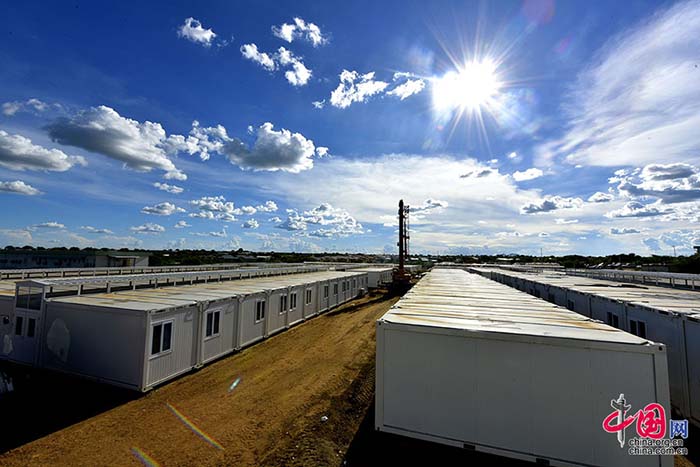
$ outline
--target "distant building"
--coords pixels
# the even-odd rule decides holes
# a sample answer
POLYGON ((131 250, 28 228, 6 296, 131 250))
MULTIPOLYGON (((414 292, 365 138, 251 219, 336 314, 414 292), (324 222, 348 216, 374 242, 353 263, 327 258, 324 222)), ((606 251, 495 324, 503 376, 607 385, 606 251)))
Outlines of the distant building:
POLYGON ((68 268, 118 267, 137 267, 148 266, 151 253, 143 252, 101 251, 42 250, 14 250, 0 252, 0 269, 68 268))

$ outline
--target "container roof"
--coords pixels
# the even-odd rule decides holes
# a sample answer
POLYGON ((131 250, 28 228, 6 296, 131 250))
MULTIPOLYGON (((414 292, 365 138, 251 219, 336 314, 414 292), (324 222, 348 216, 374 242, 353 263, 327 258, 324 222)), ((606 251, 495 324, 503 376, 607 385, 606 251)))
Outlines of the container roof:
POLYGON ((418 326, 456 329, 484 333, 501 333, 643 345, 648 341, 514 289, 460 269, 433 269, 379 320, 386 322, 418 326))
POLYGON ((393 267, 392 266, 384 267, 378 266, 374 266, 376 267, 367 267, 352 269, 352 271, 363 272, 380 272, 378 273, 385 272, 389 272, 393 271, 393 267))
POLYGON ((491 269, 474 268, 474 270, 491 271, 513 277, 529 280, 537 283, 569 289, 577 292, 596 296, 671 313, 683 314, 688 313, 700 313, 700 293, 696 291, 656 286, 645 284, 635 284, 585 277, 548 273, 529 273, 491 269))
POLYGON ((363 274, 358 272, 323 271, 306 273, 206 283, 174 287, 147 288, 109 293, 102 293, 51 298, 47 301, 54 303, 68 303, 89 306, 113 308, 138 311, 161 311, 182 306, 190 306, 199 302, 212 301, 297 286, 323 281, 357 277, 363 274))

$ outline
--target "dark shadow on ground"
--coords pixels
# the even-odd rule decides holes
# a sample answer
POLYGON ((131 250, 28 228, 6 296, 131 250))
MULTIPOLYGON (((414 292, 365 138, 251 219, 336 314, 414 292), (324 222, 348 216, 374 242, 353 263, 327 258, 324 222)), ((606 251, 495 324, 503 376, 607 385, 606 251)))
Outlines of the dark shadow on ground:
POLYGON ((467 450, 376 431, 374 427, 374 403, 369 409, 346 454, 342 466, 355 467, 384 467, 392 465, 399 465, 403 467, 412 467, 439 466, 443 467, 458 466, 495 466, 504 465, 516 467, 530 467, 535 464, 467 450))
POLYGON ((77 378, 66 375, 34 370, 0 361, 0 370, 12 377, 14 391, 0 396, 0 453, 2 453, 94 416, 139 397, 139 393, 77 378))

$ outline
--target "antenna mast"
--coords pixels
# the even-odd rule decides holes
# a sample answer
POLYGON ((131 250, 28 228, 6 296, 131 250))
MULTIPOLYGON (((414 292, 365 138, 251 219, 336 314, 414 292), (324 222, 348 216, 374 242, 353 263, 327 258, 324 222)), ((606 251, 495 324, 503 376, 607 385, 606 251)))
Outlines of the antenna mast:
POLYGON ((398 243, 399 249, 399 273, 403 275, 405 272, 405 263, 409 255, 409 213, 410 207, 404 204, 403 200, 400 200, 398 212, 399 218, 399 239, 398 243))

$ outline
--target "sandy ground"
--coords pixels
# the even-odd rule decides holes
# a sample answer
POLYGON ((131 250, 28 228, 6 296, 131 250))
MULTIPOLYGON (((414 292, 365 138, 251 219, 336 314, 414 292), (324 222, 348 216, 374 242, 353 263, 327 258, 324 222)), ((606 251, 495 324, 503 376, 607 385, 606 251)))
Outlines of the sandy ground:
MULTIPOLYGON (((296 448, 295 433, 320 420, 352 385, 360 373, 373 373, 374 348, 374 323, 396 300, 392 299, 360 307, 346 306, 316 318, 155 390, 145 396, 13 450, 0 457, 0 465, 139 465, 138 455, 163 465, 279 465, 282 458, 295 457, 291 451, 296 448), (170 408, 169 404, 201 430, 205 435, 196 433, 170 408), (229 392, 232 383, 239 378, 239 384, 229 392)), ((365 414, 365 409, 343 421, 330 419, 324 424, 341 427, 347 447, 365 414), (354 427, 346 424, 354 417, 354 427)), ((319 453, 322 458, 310 465, 340 462, 342 454, 333 442, 319 453)), ((372 387, 364 386, 365 400, 370 403, 372 387)))
MULTIPOLYGON (((126 402, 121 394, 114 396, 115 401, 105 401, 103 405, 115 407, 94 416, 89 411, 84 420, 1 455, 1 466, 52 465, 93 466, 163 465, 306 466, 423 466, 506 465, 519 466, 534 465, 376 432, 373 427, 374 371, 374 323, 397 299, 381 300, 377 297, 366 297, 275 336, 241 352, 163 386, 142 397, 126 402)), ((69 405, 56 412, 64 418, 78 402, 70 401, 69 405)), ((95 385, 83 390, 82 396, 103 390, 103 386, 95 385)), ((676 467, 689 467, 694 465, 684 459, 676 459, 676 467)), ((90 410, 99 411, 100 401, 95 399, 90 410)), ((53 401, 46 413, 49 417, 56 409, 53 401)), ((35 413, 45 411, 40 404, 35 413)))

